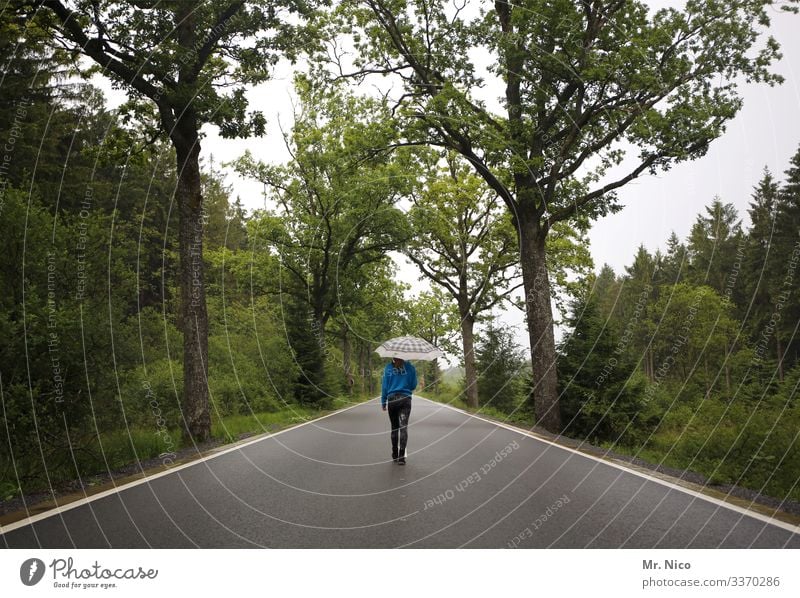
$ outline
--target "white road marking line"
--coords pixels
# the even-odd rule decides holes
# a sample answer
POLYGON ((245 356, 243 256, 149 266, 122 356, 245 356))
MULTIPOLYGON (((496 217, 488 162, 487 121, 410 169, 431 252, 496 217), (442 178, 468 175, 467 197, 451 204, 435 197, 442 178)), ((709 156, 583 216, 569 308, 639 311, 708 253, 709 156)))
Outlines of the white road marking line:
POLYGON ((702 493, 632 469, 627 468, 618 464, 545 439, 526 431, 503 423, 490 420, 444 403, 439 403, 423 397, 417 397, 438 406, 445 407, 465 415, 517 433, 524 436, 620 470, 661 485, 690 495, 711 503, 775 526, 796 534, 800 534, 800 527, 768 516, 702 493))

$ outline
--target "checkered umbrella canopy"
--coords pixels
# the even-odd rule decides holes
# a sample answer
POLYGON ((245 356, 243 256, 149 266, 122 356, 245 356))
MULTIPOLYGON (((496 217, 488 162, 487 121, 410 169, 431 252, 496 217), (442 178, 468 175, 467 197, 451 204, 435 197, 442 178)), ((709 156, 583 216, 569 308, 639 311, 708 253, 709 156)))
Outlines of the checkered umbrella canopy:
POLYGON ((444 356, 443 352, 435 346, 427 341, 421 338, 410 336, 403 336, 394 338, 386 341, 379 346, 375 351, 382 357, 394 357, 406 360, 431 360, 444 356))

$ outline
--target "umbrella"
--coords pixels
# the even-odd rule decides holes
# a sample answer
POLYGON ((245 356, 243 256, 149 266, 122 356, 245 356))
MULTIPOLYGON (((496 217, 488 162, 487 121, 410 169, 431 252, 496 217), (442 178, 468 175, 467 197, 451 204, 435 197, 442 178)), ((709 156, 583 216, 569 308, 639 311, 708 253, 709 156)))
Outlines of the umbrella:
POLYGON ((388 340, 381 344, 375 351, 382 357, 394 357, 406 360, 431 360, 443 357, 444 353, 438 348, 424 339, 411 336, 403 336, 388 340))

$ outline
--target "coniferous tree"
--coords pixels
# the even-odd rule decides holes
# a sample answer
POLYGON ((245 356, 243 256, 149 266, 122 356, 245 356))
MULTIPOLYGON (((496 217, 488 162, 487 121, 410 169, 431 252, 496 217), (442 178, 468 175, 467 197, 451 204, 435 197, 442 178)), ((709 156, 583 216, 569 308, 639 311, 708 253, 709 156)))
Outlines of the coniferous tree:
POLYGON ((480 405, 492 407, 509 414, 513 412, 519 405, 523 380, 521 371, 525 365, 522 348, 515 342, 513 332, 506 327, 496 325, 494 319, 490 319, 486 329, 481 336, 476 348, 476 362, 478 373, 478 396, 480 405))
POLYGON ((737 302, 741 296, 741 282, 737 280, 735 263, 741 256, 744 237, 737 211, 731 203, 725 204, 718 197, 705 209, 706 215, 699 214, 690 232, 688 245, 690 270, 689 275, 692 282, 699 285, 708 285, 721 295, 731 297, 735 292, 737 302))
POLYGON ((608 264, 604 264, 600 271, 596 276, 592 282, 591 291, 592 296, 597 303, 599 309, 602 316, 606 319, 617 317, 619 305, 620 294, 623 284, 617 277, 614 271, 608 264))
POLYGON ((631 266, 626 267, 626 275, 622 281, 621 304, 615 324, 621 337, 619 350, 637 358, 641 363, 642 370, 651 380, 654 375, 654 355, 651 341, 653 329, 647 324, 659 294, 658 288, 663 279, 662 266, 664 259, 658 251, 653 256, 640 244, 631 266))
POLYGON ((639 416, 643 406, 644 379, 636 371, 635 362, 626 351, 618 352, 620 335, 614 323, 603 320, 595 300, 574 302, 569 322, 573 331, 560 346, 559 375, 561 382, 561 399, 564 433, 572 436, 600 441, 629 443, 644 431, 645 427, 639 416))
MULTIPOLYGON (((743 283, 745 288, 744 301, 737 305, 737 314, 747 321, 752 343, 759 343, 762 331, 769 321, 773 310, 773 298, 777 294, 783 261, 778 252, 775 232, 779 185, 770 172, 765 168, 762 178, 754 189, 748 212, 751 224, 747 234, 746 254, 743 263, 743 283)), ((777 359, 774 338, 768 341, 770 357, 777 359)))
POLYGON ((800 360, 800 332, 797 327, 800 322, 800 160, 800 148, 790 160, 790 166, 785 172, 785 181, 780 190, 776 214, 775 237, 775 249, 782 263, 775 285, 780 289, 772 301, 781 306, 780 320, 777 325, 775 334, 779 367, 782 373, 784 369, 789 369, 800 360))
POLYGON ((682 281, 686 275, 688 264, 687 253, 687 249, 684 243, 682 243, 674 231, 672 231, 667 241, 667 251, 664 257, 663 268, 663 278, 666 284, 676 284, 682 281))

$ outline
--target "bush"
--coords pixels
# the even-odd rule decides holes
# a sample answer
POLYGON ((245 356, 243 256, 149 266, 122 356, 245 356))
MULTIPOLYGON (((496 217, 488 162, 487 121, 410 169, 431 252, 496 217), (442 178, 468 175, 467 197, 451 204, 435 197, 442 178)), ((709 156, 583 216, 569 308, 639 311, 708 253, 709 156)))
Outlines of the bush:
POLYGON ((523 398, 525 380, 523 370, 525 363, 521 348, 516 344, 512 331, 506 327, 499 327, 490 322, 484 334, 480 337, 475 350, 478 375, 478 392, 479 404, 483 407, 491 407, 506 414, 514 412, 519 406, 523 398))
POLYGON ((626 351, 620 351, 617 332, 612 324, 604 322, 594 301, 573 305, 571 322, 574 328, 573 334, 561 344, 558 364, 561 418, 565 434, 598 442, 608 442, 634 445, 646 436, 652 417, 642 417, 647 410, 644 377, 637 371, 634 361, 626 351))

